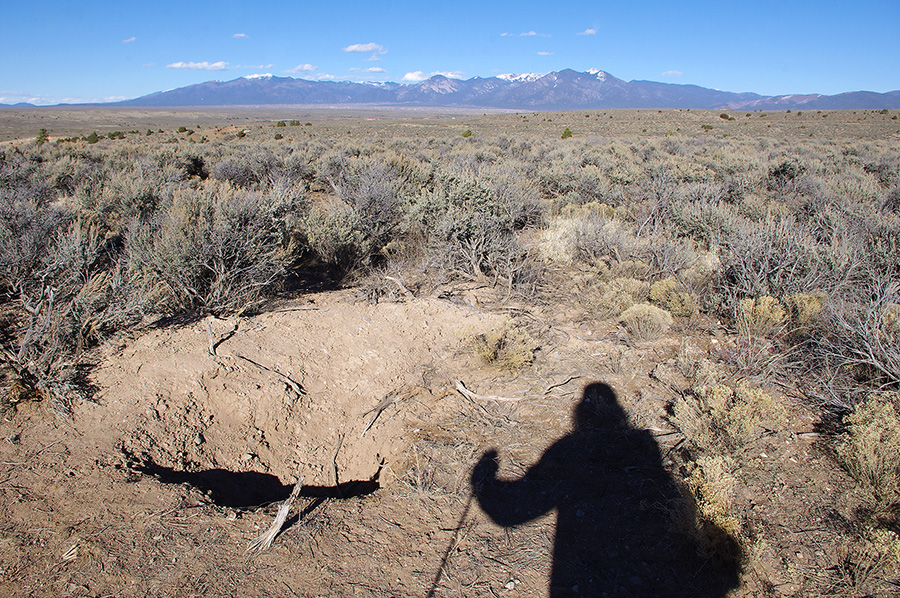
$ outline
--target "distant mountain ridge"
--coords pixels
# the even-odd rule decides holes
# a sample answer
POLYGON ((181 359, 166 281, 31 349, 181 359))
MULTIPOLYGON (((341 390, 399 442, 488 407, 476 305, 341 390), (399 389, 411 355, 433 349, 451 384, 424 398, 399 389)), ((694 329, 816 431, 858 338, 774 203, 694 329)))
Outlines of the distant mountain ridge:
POLYGON ((252 75, 228 81, 210 81, 114 103, 119 106, 159 107, 298 104, 317 105, 362 104, 495 108, 531 110, 654 108, 761 110, 790 109, 900 109, 900 90, 883 93, 860 91, 831 95, 820 94, 768 96, 752 93, 727 92, 691 85, 637 80, 625 82, 598 68, 583 72, 566 69, 541 75, 534 73, 500 75, 488 78, 475 77, 464 80, 437 75, 415 84, 384 82, 317 81, 269 75, 252 75))

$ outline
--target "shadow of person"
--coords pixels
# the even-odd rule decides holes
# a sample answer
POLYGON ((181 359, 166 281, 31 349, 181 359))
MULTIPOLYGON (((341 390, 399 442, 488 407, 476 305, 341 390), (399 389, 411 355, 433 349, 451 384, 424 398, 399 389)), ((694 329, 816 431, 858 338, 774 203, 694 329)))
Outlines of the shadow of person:
POLYGON ((722 596, 737 584, 739 554, 736 543, 729 537, 730 546, 718 559, 704 555, 690 535, 673 530, 673 515, 687 508, 675 482, 663 467, 657 443, 648 432, 631 427, 611 388, 601 382, 587 385, 573 415, 574 431, 551 445, 521 479, 505 481, 497 478, 497 451, 486 451, 471 474, 473 492, 484 512, 496 523, 503 526, 518 526, 555 509, 558 514, 549 595, 554 598, 566 596, 722 596))

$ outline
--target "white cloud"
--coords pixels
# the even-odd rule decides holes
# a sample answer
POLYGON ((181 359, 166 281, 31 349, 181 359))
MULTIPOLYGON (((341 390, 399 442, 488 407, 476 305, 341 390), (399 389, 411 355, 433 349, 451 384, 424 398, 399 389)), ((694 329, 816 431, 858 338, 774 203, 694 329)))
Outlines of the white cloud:
MULTIPOLYGON (((517 36, 522 37, 551 37, 551 35, 537 32, 533 30, 528 31, 517 34, 517 36)), ((511 37, 516 35, 508 32, 504 32, 499 35, 502 37, 511 37)))
POLYGON ((142 64, 142 67, 147 68, 152 68, 156 66, 156 63, 150 62, 152 63, 148 63, 142 64))
POLYGON ((132 37, 122 40, 122 44, 127 44, 135 42, 137 38, 135 37, 132 37))
POLYGON ((346 52, 353 53, 364 53, 383 54, 387 52, 384 47, 371 41, 370 43, 360 44, 352 44, 342 49, 346 52))
POLYGON ((236 39, 248 39, 249 37, 247 34, 243 33, 237 33, 232 36, 232 37, 236 39))
POLYGON ((316 70, 319 67, 306 63, 308 64, 301 64, 294 67, 283 72, 294 74, 301 74, 310 73, 316 70))
POLYGON ((423 81, 429 77, 422 71, 415 71, 411 72, 407 72, 400 81, 409 82, 416 82, 423 81))
POLYGON ((550 56, 554 54, 554 52, 543 51, 539 51, 538 53, 537 51, 537 55, 542 56, 550 56))
POLYGON ((462 71, 434 71, 427 74, 422 71, 413 71, 405 74, 401 80, 403 82, 420 82, 437 75, 441 75, 447 77, 447 78, 458 79, 462 78, 464 74, 462 71))
POLYGON ((679 71, 675 70, 669 70, 662 73, 661 72, 661 76, 666 77, 680 77, 683 73, 679 71))
POLYGON ((264 70, 273 68, 275 64, 269 64, 265 65, 259 64, 261 65, 236 65, 235 68, 242 68, 252 70, 264 70))
POLYGON ((166 65, 166 68, 176 69, 193 70, 220 71, 228 69, 228 63, 223 61, 211 63, 204 61, 202 62, 177 62, 166 65))
POLYGON ((356 67, 351 67, 350 70, 355 72, 376 73, 383 73, 388 72, 384 68, 378 67, 371 67, 363 69, 356 67))
POLYGON ((595 35, 597 34, 597 30, 593 28, 589 28, 576 34, 579 35, 584 36, 595 35))
POLYGON ((324 81, 336 80, 337 76, 329 74, 323 74, 325 73, 317 75, 316 75, 315 79, 317 80, 324 81))

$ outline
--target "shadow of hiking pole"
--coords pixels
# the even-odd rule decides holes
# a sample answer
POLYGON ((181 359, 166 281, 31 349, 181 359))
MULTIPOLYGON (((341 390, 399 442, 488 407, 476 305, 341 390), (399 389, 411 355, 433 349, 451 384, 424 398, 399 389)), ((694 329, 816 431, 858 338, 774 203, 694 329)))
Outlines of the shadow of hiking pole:
POLYGON ((460 531, 468 515, 475 498, 475 493, 470 493, 464 509, 454 528, 452 537, 446 549, 442 558, 441 563, 430 588, 425 598, 433 598, 433 597, 442 577, 448 562, 450 554, 457 542, 460 531))

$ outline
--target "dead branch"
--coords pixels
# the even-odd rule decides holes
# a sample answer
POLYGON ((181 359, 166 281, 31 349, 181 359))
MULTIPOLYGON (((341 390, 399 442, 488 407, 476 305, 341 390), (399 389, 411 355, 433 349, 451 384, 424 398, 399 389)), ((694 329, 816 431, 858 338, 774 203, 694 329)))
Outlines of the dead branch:
POLYGON ((549 386, 544 392, 545 395, 549 394, 551 390, 560 387, 564 386, 574 380, 582 377, 579 375, 571 376, 563 382, 549 386))
POLYGON ((271 373, 282 380, 299 396, 305 395, 306 393, 302 386, 287 376, 275 370, 269 368, 238 354, 227 354, 220 357, 226 357, 241 360, 252 365, 261 370, 271 373))
POLYGON ((333 469, 334 484, 340 498, 343 498, 343 494, 340 485, 338 468, 337 463, 337 458, 342 445, 344 435, 339 433, 338 439, 338 443, 334 453, 332 461, 333 469))
POLYGON ((268 549, 280 531, 286 520, 291 507, 298 495, 302 487, 305 475, 295 485, 290 495, 280 507, 275 520, 268 531, 254 539, 248 547, 248 551, 262 551, 268 549))
POLYGON ((384 278, 387 280, 394 282, 407 297, 412 298, 414 297, 414 294, 403 284, 401 280, 395 277, 385 275, 384 278))
POLYGON ((391 392, 383 398, 379 404, 362 414, 361 417, 364 417, 372 412, 374 414, 365 427, 360 437, 362 438, 365 434, 373 425, 384 410, 391 405, 414 395, 416 391, 421 390, 428 392, 425 388, 417 386, 408 386, 391 392))
POLYGON ((216 347, 213 338, 211 326, 211 322, 208 318, 206 322, 207 326, 208 346, 208 352, 210 356, 216 356, 216 347))
POLYGON ((479 395, 469 390, 462 381, 456 381, 456 390, 465 397, 471 400, 489 401, 508 402, 515 402, 527 399, 525 397, 517 398, 494 396, 495 395, 479 395))

